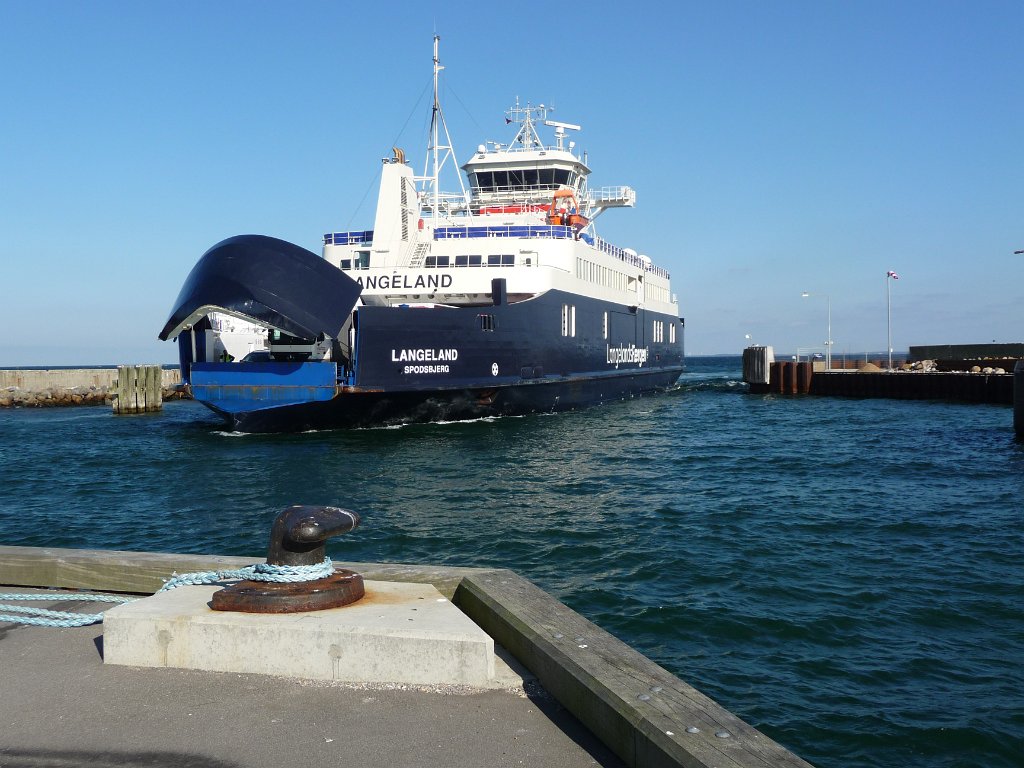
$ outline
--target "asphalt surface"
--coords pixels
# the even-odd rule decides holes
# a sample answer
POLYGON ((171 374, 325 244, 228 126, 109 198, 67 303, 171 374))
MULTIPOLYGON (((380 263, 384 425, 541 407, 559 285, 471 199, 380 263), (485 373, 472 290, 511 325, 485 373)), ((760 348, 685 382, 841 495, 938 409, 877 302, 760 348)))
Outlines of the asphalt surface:
MULTIPOLYGON (((109 766, 157 768, 197 768, 359 766, 473 768, 480 766, 529 766, 559 768, 623 765, 612 753, 532 681, 505 667, 497 688, 485 691, 449 686, 348 685, 334 682, 294 680, 261 675, 124 667, 102 664, 102 625, 76 628, 47 628, 0 622, 0 768, 105 768, 109 766)), ((104 608, 97 603, 33 603, 37 607, 95 613, 104 608)), ((0 592, 37 591, 0 588, 0 592)))

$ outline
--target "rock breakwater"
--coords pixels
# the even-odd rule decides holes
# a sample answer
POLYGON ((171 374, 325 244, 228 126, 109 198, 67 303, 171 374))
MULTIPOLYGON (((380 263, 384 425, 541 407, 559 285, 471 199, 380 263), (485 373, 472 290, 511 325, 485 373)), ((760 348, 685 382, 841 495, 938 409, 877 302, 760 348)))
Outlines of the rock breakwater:
MULTIPOLYGON (((47 388, 40 390, 25 390, 13 387, 0 391, 0 408, 23 407, 54 407, 84 405, 111 405, 113 398, 112 388, 104 386, 88 386, 90 387, 56 388, 47 388)), ((162 387, 162 400, 184 399, 186 395, 180 389, 172 387, 162 387)))
MULTIPOLYGON (((86 405, 110 405, 116 393, 117 368, 92 368, 88 369, 10 369, 0 370, 0 408, 28 407, 33 408, 86 405)), ((180 386, 180 371, 175 367, 161 370, 161 391, 163 400, 180 399, 186 397, 180 386)))

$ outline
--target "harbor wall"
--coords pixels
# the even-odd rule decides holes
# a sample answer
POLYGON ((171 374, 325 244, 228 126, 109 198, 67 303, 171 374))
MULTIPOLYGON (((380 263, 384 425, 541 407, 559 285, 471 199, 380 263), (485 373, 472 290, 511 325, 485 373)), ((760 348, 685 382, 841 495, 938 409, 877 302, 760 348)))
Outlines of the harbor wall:
MULTIPOLYGON (((116 367, 106 368, 64 369, 20 369, 0 370, 0 407, 42 407, 76 405, 111 404, 119 371, 116 367)), ((180 397, 181 374, 179 368, 161 369, 161 387, 164 400, 180 397)))
MULTIPOLYGON (((592 623, 527 580, 510 570, 370 563, 337 564, 372 580, 432 584, 529 670, 552 696, 628 765, 654 768, 676 766, 691 768, 763 768, 767 766, 809 768, 809 764, 634 649, 592 623)), ((0 585, 80 589, 145 594, 154 593, 171 574, 242 567, 258 561, 250 558, 112 551, 0 546, 0 585)))
POLYGON ((1019 438, 1024 439, 1024 360, 1021 360, 1016 363, 1013 376, 1014 428, 1016 433, 1019 438))
POLYGON ((928 360, 943 361, 959 361, 973 363, 983 361, 985 365, 993 365, 994 362, 1020 359, 1024 358, 1024 343, 991 343, 989 344, 939 345, 926 345, 910 346, 908 359, 912 362, 928 360))
POLYGON ((777 394, 857 397, 862 398, 927 399, 1008 405, 1014 405, 1014 374, 1007 373, 919 371, 880 371, 874 366, 857 370, 820 370, 818 363, 779 361, 771 364, 768 384, 748 380, 749 391, 754 394, 773 393, 777 394))
POLYGON ((814 374, 809 391, 811 395, 904 399, 932 399, 976 403, 1013 405, 1013 375, 953 372, 821 372, 814 374))

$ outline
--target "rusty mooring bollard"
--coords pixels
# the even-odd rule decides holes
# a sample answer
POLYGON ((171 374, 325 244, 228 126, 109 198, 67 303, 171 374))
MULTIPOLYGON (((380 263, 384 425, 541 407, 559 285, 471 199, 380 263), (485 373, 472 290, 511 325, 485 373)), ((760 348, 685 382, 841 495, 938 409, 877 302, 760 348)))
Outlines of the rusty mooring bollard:
MULTIPOLYGON (((355 602, 364 596, 363 578, 359 574, 347 569, 337 569, 330 575, 316 580, 291 582, 243 581, 220 590, 212 596, 211 606, 214 610, 256 613, 289 613, 313 611, 339 607, 355 602)), ((272 528, 267 559, 267 565, 287 567, 319 565, 326 559, 325 544, 327 539, 350 531, 360 524, 357 513, 335 507, 296 505, 287 508, 276 518, 272 528)))

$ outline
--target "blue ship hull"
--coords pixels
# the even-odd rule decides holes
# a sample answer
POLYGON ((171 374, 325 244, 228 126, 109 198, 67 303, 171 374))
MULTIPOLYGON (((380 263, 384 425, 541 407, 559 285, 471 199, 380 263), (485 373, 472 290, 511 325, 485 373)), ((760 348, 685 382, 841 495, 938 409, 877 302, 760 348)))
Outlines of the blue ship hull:
POLYGON ((228 428, 243 432, 290 432, 323 429, 356 428, 413 423, 465 420, 494 416, 507 416, 571 410, 663 391, 674 385, 683 369, 673 368, 592 377, 551 378, 498 386, 452 389, 377 391, 341 387, 332 399, 285 403, 258 396, 247 400, 213 393, 208 385, 192 385, 193 396, 224 418, 228 428))
POLYGON ((655 322, 679 322, 675 318, 553 291, 531 300, 498 306, 447 308, 404 308, 362 307, 357 311, 355 355, 350 369, 333 362, 195 363, 189 379, 193 397, 223 416, 233 430, 255 432, 344 428, 571 410, 663 390, 673 386, 684 369, 681 343, 651 342, 649 331, 655 322), (575 336, 561 336, 561 311, 569 301, 575 308, 575 336), (603 338, 607 312, 608 339, 603 338))

